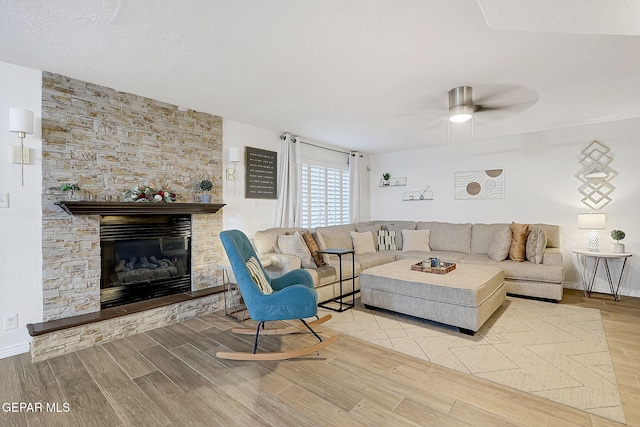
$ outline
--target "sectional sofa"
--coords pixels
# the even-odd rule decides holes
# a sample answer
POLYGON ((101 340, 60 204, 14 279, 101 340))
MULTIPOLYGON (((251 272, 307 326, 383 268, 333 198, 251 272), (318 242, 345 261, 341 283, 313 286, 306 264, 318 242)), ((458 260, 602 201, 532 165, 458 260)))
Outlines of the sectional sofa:
MULTIPOLYGON (((362 244, 356 244, 355 273, 349 255, 343 258, 343 278, 349 291, 353 274, 358 275, 365 269, 402 259, 413 258, 419 260, 437 257, 446 262, 481 264, 497 266, 503 270, 508 294, 560 301, 563 293, 563 261, 560 246, 560 231, 557 225, 540 224, 530 225, 530 229, 541 229, 546 242, 542 242, 542 250, 536 260, 532 258, 520 262, 495 256, 496 242, 504 245, 505 239, 511 239, 510 224, 463 224, 428 221, 371 221, 361 223, 324 227, 308 230, 297 228, 273 228, 257 232, 254 238, 254 246, 261 259, 269 259, 272 264, 266 268, 272 277, 277 277, 293 269, 302 268, 301 256, 285 253, 278 247, 278 236, 310 231, 321 249, 328 248, 354 249, 354 238, 361 241, 363 234, 370 231, 376 250, 362 252, 362 244), (429 230, 429 251, 413 251, 403 245, 403 230, 429 230), (378 237, 381 229, 395 235, 395 245, 389 250, 378 250, 378 237)), ((339 295, 338 257, 324 256, 327 265, 317 266, 306 261, 305 267, 312 275, 320 302, 327 301, 339 295)), ((359 290, 359 282, 356 276, 355 287, 359 290)))

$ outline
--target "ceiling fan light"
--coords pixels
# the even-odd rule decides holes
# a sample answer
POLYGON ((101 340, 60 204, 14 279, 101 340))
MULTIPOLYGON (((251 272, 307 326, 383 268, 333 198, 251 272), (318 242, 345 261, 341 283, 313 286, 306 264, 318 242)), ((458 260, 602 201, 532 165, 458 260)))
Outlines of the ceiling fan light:
POLYGON ((473 117, 473 107, 469 105, 456 105, 449 108, 449 120, 454 123, 461 123, 465 122, 469 120, 473 117))

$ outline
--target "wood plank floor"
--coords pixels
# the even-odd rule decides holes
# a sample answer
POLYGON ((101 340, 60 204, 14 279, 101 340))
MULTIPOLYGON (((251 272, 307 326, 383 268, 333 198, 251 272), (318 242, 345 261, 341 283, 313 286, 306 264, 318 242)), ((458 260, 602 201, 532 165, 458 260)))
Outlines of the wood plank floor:
MULTIPOLYGON (((250 351, 252 337, 234 335, 228 330, 239 324, 221 314, 213 314, 34 364, 26 354, 0 360, 0 426, 7 426, 301 426, 595 426, 616 426, 620 424, 559 404, 407 356, 346 336, 339 336, 338 342, 315 355, 282 362, 240 362, 215 359, 215 352, 222 349, 250 351), (19 412, 8 412, 6 405, 12 402, 33 404, 19 412)), ((566 290, 563 303, 601 309, 628 426, 640 426, 640 299, 625 297, 615 303, 610 296, 594 294, 586 299, 581 291, 566 290)), ((286 336, 266 339, 262 345, 267 349, 289 348, 312 343, 311 336, 286 336)), ((325 337, 336 333, 327 329, 318 328, 325 337)))

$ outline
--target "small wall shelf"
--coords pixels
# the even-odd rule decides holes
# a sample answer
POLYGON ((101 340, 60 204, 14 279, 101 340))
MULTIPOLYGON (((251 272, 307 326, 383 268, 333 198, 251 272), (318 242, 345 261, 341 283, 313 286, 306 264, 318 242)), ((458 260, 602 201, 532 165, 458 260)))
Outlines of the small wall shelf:
POLYGON ((413 191, 405 192, 404 191, 402 200, 405 201, 414 201, 433 200, 433 193, 430 189, 426 191, 413 191))
POLYGON ((407 184, 407 178, 405 177, 392 177, 388 180, 388 184, 385 185, 384 180, 380 179, 379 183, 379 187, 400 186, 406 186, 407 184))

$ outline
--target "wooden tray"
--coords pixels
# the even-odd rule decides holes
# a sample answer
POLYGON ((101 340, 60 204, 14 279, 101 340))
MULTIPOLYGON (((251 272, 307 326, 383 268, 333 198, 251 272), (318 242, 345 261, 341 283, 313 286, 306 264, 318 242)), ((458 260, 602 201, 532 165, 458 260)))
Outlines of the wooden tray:
POLYGON ((456 263, 441 262, 442 266, 438 268, 432 267, 423 267, 421 262, 416 264, 411 265, 411 270, 423 272, 427 273, 440 274, 446 274, 456 269, 456 263))

